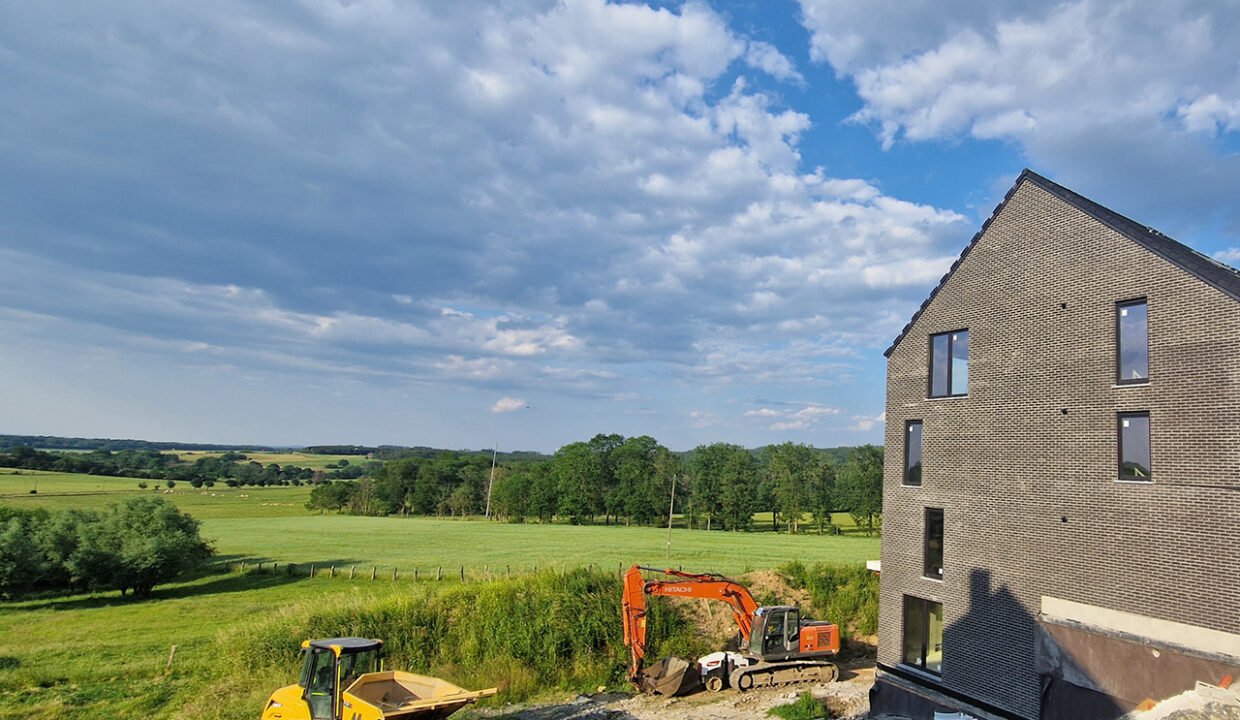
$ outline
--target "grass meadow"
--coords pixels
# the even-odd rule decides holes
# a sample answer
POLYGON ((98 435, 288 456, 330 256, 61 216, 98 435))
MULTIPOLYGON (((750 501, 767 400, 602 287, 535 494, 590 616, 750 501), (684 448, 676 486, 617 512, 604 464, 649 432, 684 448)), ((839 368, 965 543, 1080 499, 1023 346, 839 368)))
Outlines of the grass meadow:
MULTIPOLYGON (((0 720, 23 718, 208 717, 224 719, 256 717, 265 693, 292 680, 296 670, 284 655, 248 669, 236 667, 236 647, 251 637, 270 636, 270 622, 281 627, 280 642, 295 643, 291 635, 319 627, 309 620, 334 607, 372 608, 451 591, 463 566, 471 580, 484 574, 524 576, 536 566, 543 574, 594 565, 604 575, 633 563, 736 574, 779 566, 788 562, 857 564, 879 557, 879 539, 853 535, 703 532, 674 528, 669 559, 666 529, 532 524, 514 525, 471 519, 379 518, 313 514, 304 509, 307 487, 194 489, 182 483, 169 493, 165 488, 140 490, 136 480, 0 469, 0 503, 18 507, 99 507, 133 493, 158 493, 202 521, 202 534, 215 545, 219 557, 217 570, 189 581, 158 587, 150 600, 123 599, 112 593, 0 603, 0 720), (278 573, 219 572, 224 566, 242 563, 280 562, 278 573), (312 563, 321 571, 315 579, 301 575, 312 563), (322 571, 336 565, 339 577, 329 580, 322 571), (345 579, 350 565, 358 567, 356 580, 345 579), (171 645, 178 646, 170 671, 167 667, 171 645), (292 577, 284 569, 295 562, 300 572, 292 577), (378 580, 369 581, 369 567, 378 567, 378 580), (442 566, 445 580, 429 579, 442 566), (399 569, 399 580, 391 581, 391 568, 399 569), (411 581, 415 567, 423 580, 411 581), (37 478, 38 494, 28 493, 37 478)), ((343 619, 342 630, 369 631, 383 637, 401 631, 343 619)), ((455 672, 450 660, 441 659, 443 673, 455 672)))

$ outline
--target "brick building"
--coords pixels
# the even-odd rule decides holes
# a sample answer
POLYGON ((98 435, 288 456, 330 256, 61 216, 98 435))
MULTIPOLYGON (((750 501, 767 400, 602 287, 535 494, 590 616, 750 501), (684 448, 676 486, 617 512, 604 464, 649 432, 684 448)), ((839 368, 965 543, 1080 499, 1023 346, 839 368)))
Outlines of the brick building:
POLYGON ((1217 683, 1230 673, 1240 682, 1240 273, 1026 169, 888 351, 887 418, 878 680, 872 695, 874 709, 928 718, 932 709, 961 709, 982 717, 1107 718, 1192 687, 1195 680, 1217 683))

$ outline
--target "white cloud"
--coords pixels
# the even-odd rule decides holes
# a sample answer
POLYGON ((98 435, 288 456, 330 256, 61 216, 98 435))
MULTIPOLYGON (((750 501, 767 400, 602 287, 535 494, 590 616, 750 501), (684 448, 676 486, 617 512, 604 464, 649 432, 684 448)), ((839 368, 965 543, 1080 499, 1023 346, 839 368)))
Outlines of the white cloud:
POLYGON ((1213 255, 1215 259, 1233 266, 1233 267, 1240 266, 1240 247, 1233 247, 1218 252, 1213 255))
POLYGON ((499 400, 492 406, 490 412, 496 414, 507 413, 525 409, 526 405, 526 401, 522 399, 505 396, 499 400))
POLYGON ((749 41, 745 55, 745 61, 748 65, 761 70, 780 80, 793 82, 799 84, 804 84, 804 78, 796 69, 792 61, 771 44, 760 41, 749 41))
POLYGON ((745 411, 744 416, 768 420, 776 418, 780 419, 769 424, 767 429, 774 432, 797 431, 811 429, 826 418, 836 416, 841 413, 841 409, 814 403, 809 403, 798 406, 786 407, 778 409, 766 407, 755 410, 745 411))
POLYGON ((886 423, 885 411, 877 416, 852 416, 855 423, 849 430, 860 432, 871 432, 877 425, 886 423))
POLYGON ((838 74, 852 79, 864 104, 852 120, 873 126, 885 148, 900 142, 966 138, 1015 142, 1035 167, 1055 174, 1089 195, 1102 187, 1129 206, 1169 213, 1187 228, 1208 224, 1216 212, 1237 221, 1237 212, 1228 198, 1240 183, 1240 156, 1222 150, 1216 141, 1240 129, 1240 53, 1233 39, 1240 30, 1240 15, 1232 5, 1195 0, 1176 0, 1155 4, 1082 0, 1043 4, 964 1, 947 5, 919 0, 883 8, 862 0, 802 0, 805 25, 811 30, 814 58, 831 63, 838 74))
POLYGON ((0 289, 0 308, 23 314, 9 340, 47 336, 29 317, 55 318, 121 351, 144 343, 190 362, 231 362, 241 373, 270 366, 415 387, 426 393, 469 390, 482 408, 500 391, 593 399, 616 397, 657 374, 662 387, 642 391, 648 399, 675 385, 702 393, 764 385, 789 398, 806 387, 837 388, 855 376, 858 358, 895 335, 938 265, 968 234, 972 224, 958 213, 895 198, 875 183, 806 166, 800 146, 812 118, 766 87, 757 71, 792 84, 805 80, 781 48, 746 36, 703 2, 662 9, 600 0, 462 3, 313 2, 298 10, 224 0, 222 6, 171 5, 154 14, 142 3, 122 1, 64 16, 36 3, 14 7, 14 22, 0 24, 0 43, 13 58, 0 100, 24 112, 0 114, 0 138, 24 138, 5 146, 0 180, 38 175, 39 182, 17 182, 0 221, 0 264, 18 269, 0 289))

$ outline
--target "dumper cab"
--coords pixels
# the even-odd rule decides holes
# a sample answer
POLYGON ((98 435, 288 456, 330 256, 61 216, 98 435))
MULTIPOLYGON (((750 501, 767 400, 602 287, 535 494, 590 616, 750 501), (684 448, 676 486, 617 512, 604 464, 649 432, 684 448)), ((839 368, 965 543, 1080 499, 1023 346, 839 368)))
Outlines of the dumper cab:
POLYGON ((382 672, 382 641, 352 637, 318 640, 302 642, 302 667, 297 684, 284 687, 273 693, 262 714, 262 720, 339 720, 343 718, 342 693, 362 675, 382 672))

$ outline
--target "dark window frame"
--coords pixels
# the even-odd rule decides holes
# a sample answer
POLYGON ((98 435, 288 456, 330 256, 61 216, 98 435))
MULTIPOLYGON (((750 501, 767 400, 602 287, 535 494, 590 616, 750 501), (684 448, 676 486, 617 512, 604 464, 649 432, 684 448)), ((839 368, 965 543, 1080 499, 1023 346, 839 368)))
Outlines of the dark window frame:
POLYGON ((911 487, 921 487, 924 473, 924 422, 920 419, 906 420, 904 431, 904 467, 902 479, 902 484, 911 487), (911 469, 909 464, 910 456, 910 430, 913 425, 919 426, 922 430, 918 435, 920 462, 916 482, 911 481, 911 469))
POLYGON ((1141 297, 1116 302, 1114 314, 1115 340, 1115 379, 1117 385, 1133 385, 1148 384, 1150 380, 1149 355, 1149 309, 1148 298, 1141 297), (1122 356, 1121 311, 1125 308, 1144 305, 1146 309, 1146 375, 1142 378, 1135 378, 1125 379, 1122 375, 1122 356))
POLYGON ((1116 443, 1118 480, 1126 482, 1133 482, 1148 483, 1153 482, 1153 469, 1152 422, 1149 411, 1128 411, 1117 413, 1116 429, 1117 433, 1116 443), (1124 462, 1123 423, 1125 419, 1140 417, 1146 419, 1147 435, 1147 446, 1149 454, 1148 475, 1144 476, 1134 475, 1125 475, 1124 470, 1124 462))
MULTIPOLYGON (((953 392, 953 377, 954 347, 955 341, 952 336, 959 333, 970 333, 969 328, 966 327, 930 335, 928 339, 928 359, 927 398, 968 397, 967 386, 964 392, 953 392), (947 336, 946 371, 946 393, 938 395, 934 394, 934 339, 942 336, 947 336)), ((972 358, 970 353, 970 366, 972 358)))
POLYGON ((935 580, 942 580, 945 567, 944 557, 945 531, 945 515, 944 508, 925 507, 923 517, 923 577, 935 580), (935 568, 931 565, 932 553, 930 545, 931 541, 931 516, 934 512, 938 514, 938 526, 937 573, 931 573, 935 568))
POLYGON ((927 658, 931 651, 930 632, 930 605, 938 605, 942 615, 942 603, 911 595, 903 595, 902 608, 901 649, 901 665, 912 668, 935 677, 941 677, 942 658, 940 658, 940 670, 936 671, 928 667, 927 658), (915 604, 921 626, 920 641, 920 659, 918 663, 910 663, 905 656, 905 647, 909 617, 910 604, 915 604))

